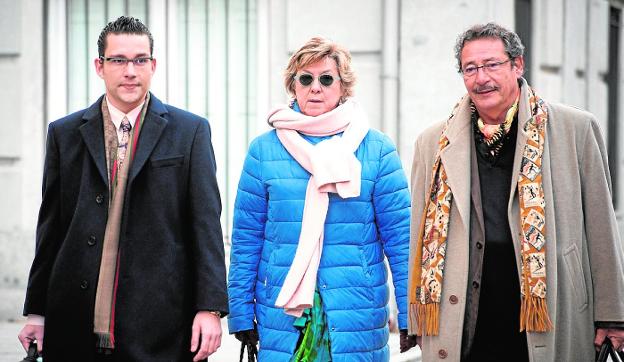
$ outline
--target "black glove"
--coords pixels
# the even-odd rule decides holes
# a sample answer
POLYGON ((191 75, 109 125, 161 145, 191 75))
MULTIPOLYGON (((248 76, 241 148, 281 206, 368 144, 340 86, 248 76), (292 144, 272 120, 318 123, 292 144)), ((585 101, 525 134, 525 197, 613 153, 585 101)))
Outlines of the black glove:
POLYGON ((239 362, 242 362, 245 349, 247 347, 248 362, 255 362, 257 357, 258 352, 257 347, 259 339, 255 322, 254 325, 254 329, 241 331, 235 333, 235 338, 241 341, 241 346, 240 357, 239 362))
POLYGON ((407 351, 413 347, 417 345, 417 336, 415 335, 408 335, 408 331, 405 329, 401 329, 400 332, 400 353, 403 353, 407 351))
POLYGON ((29 346, 28 350, 27 355, 21 362, 36 362, 39 355, 37 349, 37 344, 36 342, 32 342, 29 346))

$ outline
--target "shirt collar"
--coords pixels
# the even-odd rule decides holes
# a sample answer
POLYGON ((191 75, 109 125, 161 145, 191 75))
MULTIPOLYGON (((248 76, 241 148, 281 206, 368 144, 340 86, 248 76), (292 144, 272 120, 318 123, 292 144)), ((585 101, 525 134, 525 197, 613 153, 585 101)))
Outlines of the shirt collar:
POLYGON ((112 121, 117 129, 119 129, 123 118, 125 115, 129 121, 131 126, 133 127, 139 114, 140 113, 145 102, 145 99, 143 102, 126 114, 121 111, 114 106, 112 104, 107 97, 106 99, 109 112, 112 121))

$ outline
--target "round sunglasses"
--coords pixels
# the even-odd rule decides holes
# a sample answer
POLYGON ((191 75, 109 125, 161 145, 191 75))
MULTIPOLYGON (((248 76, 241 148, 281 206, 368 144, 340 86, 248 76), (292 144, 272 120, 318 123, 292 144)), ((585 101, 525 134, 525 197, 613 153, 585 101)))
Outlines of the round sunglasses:
MULTIPOLYGON (((292 78, 299 81, 300 84, 305 87, 310 86, 313 82, 315 78, 313 75, 305 73, 298 75, 296 75, 292 78)), ((318 77, 319 83, 323 86, 328 87, 332 85, 335 80, 340 80, 340 77, 335 77, 330 74, 323 74, 318 77)))

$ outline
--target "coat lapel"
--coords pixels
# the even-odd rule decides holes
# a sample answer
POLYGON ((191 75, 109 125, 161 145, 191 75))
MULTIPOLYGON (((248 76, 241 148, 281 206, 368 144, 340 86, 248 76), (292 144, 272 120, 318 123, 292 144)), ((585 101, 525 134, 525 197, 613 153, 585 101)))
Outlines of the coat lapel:
POLYGON ((470 154, 471 146, 470 142, 473 142, 472 131, 470 120, 470 99, 466 96, 461 101, 458 109, 455 115, 449 121, 449 126, 447 130, 447 136, 449 140, 449 145, 440 153, 441 161, 447 174, 448 182, 452 192, 455 203, 458 209, 464 225, 469 229, 470 221, 470 199, 471 195, 470 182, 470 171, 471 159, 470 154))
POLYGON ((514 198, 517 191, 517 187, 523 154, 526 143, 529 136, 525 129, 525 125, 532 118, 530 107, 528 102, 527 85, 526 81, 522 78, 521 92, 519 100, 518 113, 518 128, 512 174, 509 202, 509 208, 511 209, 514 198))
POLYGON ((100 99, 89 107, 82 117, 85 122, 79 129, 88 151, 92 158, 105 184, 108 185, 108 180, 106 163, 104 139, 102 114, 100 109, 103 96, 100 99))
POLYGON ((161 135, 167 124, 167 120, 163 117, 167 112, 167 110, 161 102, 151 93, 149 107, 142 127, 140 133, 136 151, 131 167, 128 182, 130 184, 144 166, 155 147, 161 135))

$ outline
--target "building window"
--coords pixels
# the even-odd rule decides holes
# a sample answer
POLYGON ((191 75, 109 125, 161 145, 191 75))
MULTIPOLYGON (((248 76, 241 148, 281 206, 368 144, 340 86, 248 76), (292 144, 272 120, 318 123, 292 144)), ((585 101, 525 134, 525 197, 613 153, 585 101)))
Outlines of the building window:
POLYGON ((107 23, 122 15, 135 16, 148 26, 154 37, 154 55, 159 63, 151 85, 154 95, 164 102, 185 109, 209 119, 217 162, 217 175, 223 203, 222 222, 225 238, 229 240, 236 189, 248 143, 257 134, 256 94, 257 54, 257 0, 169 0, 165 1, 131 0, 56 0, 49 2, 48 20, 55 36, 48 38, 48 56, 47 79, 51 106, 50 121, 84 108, 96 101, 105 91, 103 83, 94 70, 94 61, 97 56, 97 40, 100 32, 107 23))
POLYGON ((524 77, 530 85, 531 83, 531 75, 530 71, 531 67, 532 32, 532 4, 531 0, 515 0, 515 29, 522 41, 525 47, 524 56, 524 68, 525 70, 524 77))

